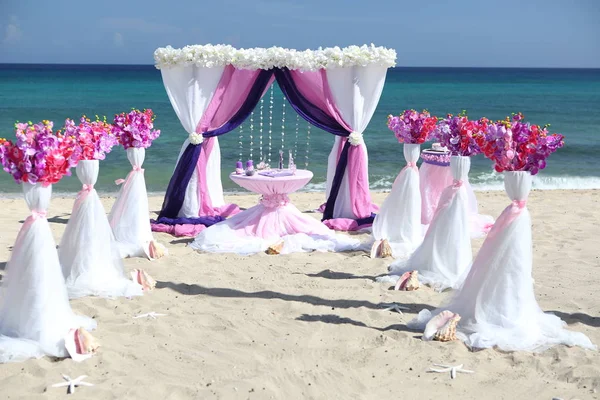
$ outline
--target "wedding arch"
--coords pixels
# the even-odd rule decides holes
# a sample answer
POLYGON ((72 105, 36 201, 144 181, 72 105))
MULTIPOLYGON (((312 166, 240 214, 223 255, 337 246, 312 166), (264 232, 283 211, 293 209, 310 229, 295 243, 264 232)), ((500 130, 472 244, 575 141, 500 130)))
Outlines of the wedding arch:
POLYGON ((235 206, 225 204, 221 179, 220 151, 218 137, 234 130, 249 116, 270 86, 276 81, 288 102, 298 114, 310 124, 335 135, 335 141, 328 159, 326 193, 327 199, 322 218, 332 227, 347 226, 349 220, 357 221, 358 225, 372 222, 375 208, 370 199, 368 172, 368 153, 362 135, 373 115, 383 90, 387 69, 395 65, 396 50, 370 45, 300 51, 274 47, 270 48, 236 49, 227 45, 197 45, 175 49, 169 46, 157 49, 154 54, 156 68, 160 69, 165 88, 171 103, 188 136, 183 145, 155 225, 192 226, 189 237, 198 232, 193 225, 209 226, 224 219, 235 210, 235 206))

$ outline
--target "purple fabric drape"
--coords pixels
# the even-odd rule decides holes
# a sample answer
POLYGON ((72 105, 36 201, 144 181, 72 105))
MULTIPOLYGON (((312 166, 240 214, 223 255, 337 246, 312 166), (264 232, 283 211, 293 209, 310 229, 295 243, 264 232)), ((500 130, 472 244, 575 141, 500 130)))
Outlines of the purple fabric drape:
MULTIPOLYGON (((169 224, 202 224, 207 226, 206 221, 211 225, 219 221, 213 222, 202 217, 196 218, 177 218, 178 214, 183 204, 187 187, 195 169, 199 158, 202 146, 190 144, 184 151, 177 165, 166 192, 162 208, 159 214, 157 221, 169 221, 169 224)), ((220 127, 212 131, 206 132, 202 135, 206 138, 218 136, 229 132, 235 129, 244 122, 258 103, 270 81, 273 71, 266 70, 262 70, 253 85, 248 96, 244 101, 240 108, 232 118, 220 127)))

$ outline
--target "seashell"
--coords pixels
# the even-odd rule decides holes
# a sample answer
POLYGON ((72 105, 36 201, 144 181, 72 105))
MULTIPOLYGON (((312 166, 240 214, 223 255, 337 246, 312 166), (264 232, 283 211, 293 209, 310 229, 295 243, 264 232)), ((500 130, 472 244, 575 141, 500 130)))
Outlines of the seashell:
POLYGON ((381 240, 376 240, 371 249, 371 253, 370 258, 386 258, 392 256, 392 250, 388 240, 385 239, 381 240))
POLYGON ((423 340, 435 340, 444 342, 456 340, 456 327, 461 318, 459 314, 453 312, 448 310, 444 310, 429 321, 424 329, 423 340))
POLYGON ((272 255, 276 255, 281 254, 281 252, 284 246, 284 241, 279 241, 279 242, 268 247, 267 251, 266 249, 266 254, 272 255))
POLYGON ((142 290, 146 291, 150 291, 154 289, 156 285, 156 281, 148 274, 144 270, 134 269, 131 273, 132 280, 142 286, 142 290))
POLYGON ((418 278, 418 271, 414 270, 410 271, 404 273, 398 280, 395 286, 394 290, 413 291, 419 289, 420 285, 418 278))
POLYGON ((71 329, 64 339, 65 343, 65 347, 70 357, 76 362, 80 362, 91 357, 95 353, 100 346, 97 340, 88 332, 82 328, 77 329, 71 329))
POLYGON ((151 259, 158 259, 168 255, 168 252, 165 246, 155 241, 151 241, 149 245, 149 255, 151 259))

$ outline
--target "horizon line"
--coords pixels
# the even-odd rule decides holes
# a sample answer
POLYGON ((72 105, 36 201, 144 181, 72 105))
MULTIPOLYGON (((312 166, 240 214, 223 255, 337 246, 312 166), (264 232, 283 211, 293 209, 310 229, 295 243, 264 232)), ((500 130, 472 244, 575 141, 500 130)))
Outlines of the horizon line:
MULTIPOLYGON (((503 66, 496 67, 490 66, 402 66, 398 65, 394 67, 390 67, 390 69, 403 68, 433 68, 456 69, 555 69, 600 70, 600 67, 549 67, 529 66, 525 67, 521 66, 509 66, 511 67, 503 66)), ((156 64, 120 64, 98 63, 14 63, 0 62, 0 66, 43 66, 47 65, 52 66, 95 66, 118 67, 154 67, 156 64)))

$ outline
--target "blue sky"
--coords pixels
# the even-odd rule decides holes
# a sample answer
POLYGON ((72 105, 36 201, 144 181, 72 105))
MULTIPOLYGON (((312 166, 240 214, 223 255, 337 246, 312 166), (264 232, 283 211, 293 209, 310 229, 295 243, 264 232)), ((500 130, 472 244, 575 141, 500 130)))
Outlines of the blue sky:
POLYGON ((372 43, 397 49, 399 66, 555 67, 587 67, 600 68, 600 0, 432 0, 428 1, 378 0, 271 0, 242 1, 238 0, 90 0, 0 0, 0 62, 27 63, 49 63, 152 64, 154 48, 169 45, 179 47, 189 44, 222 43, 240 47, 264 47, 274 45, 299 49, 372 43))

